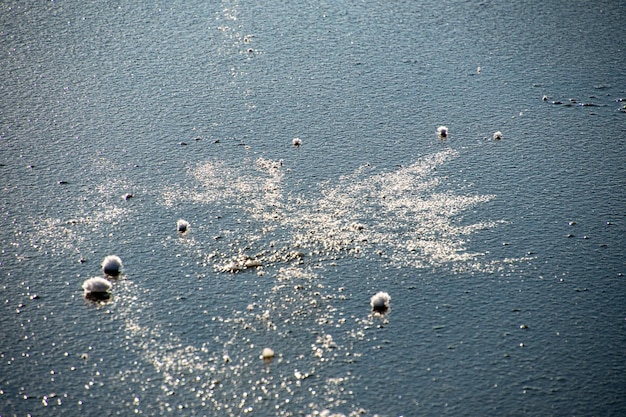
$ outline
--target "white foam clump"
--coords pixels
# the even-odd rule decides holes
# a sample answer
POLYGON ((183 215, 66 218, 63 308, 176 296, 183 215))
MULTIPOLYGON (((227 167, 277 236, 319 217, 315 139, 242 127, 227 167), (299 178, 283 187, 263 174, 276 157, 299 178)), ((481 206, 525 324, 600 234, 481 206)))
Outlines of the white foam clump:
POLYGON ((373 311, 381 313, 385 312, 389 309, 389 305, 391 298, 389 294, 381 291, 372 296, 370 303, 373 311))
POLYGON ((183 219, 179 219, 177 222, 177 231, 181 233, 185 233, 189 228, 190 224, 189 222, 183 219))
POLYGON ((445 126, 439 126, 437 129, 437 134, 440 139, 444 139, 447 138, 448 134, 448 128, 445 126))
POLYGON ((86 294, 103 294, 107 293, 110 289, 112 285, 107 279, 100 277, 96 277, 85 280, 83 283, 82 286, 86 294))
POLYGON ((111 276, 116 276, 120 274, 123 266, 122 261, 118 256, 114 255, 110 255, 105 257, 102 263, 102 270, 104 274, 111 276))
POLYGON ((268 347, 267 347, 263 349, 262 354, 261 356, 263 360, 268 361, 272 360, 273 359, 275 355, 274 350, 268 347))

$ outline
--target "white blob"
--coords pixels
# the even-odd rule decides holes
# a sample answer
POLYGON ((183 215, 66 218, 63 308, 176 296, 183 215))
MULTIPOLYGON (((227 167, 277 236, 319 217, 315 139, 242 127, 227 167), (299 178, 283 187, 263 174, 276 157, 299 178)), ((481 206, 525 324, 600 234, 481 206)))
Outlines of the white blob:
POLYGON ((273 349, 267 347, 263 349, 262 354, 261 356, 263 360, 267 361, 272 360, 275 354, 273 350, 273 349))
POLYGON ((501 140, 503 135, 502 136, 502 132, 498 131, 496 131, 493 135, 493 140, 501 140))
POLYGON ((302 145, 302 140, 299 138, 297 137, 292 140, 293 147, 294 146, 298 147, 302 145))
POLYGON ((448 134, 448 128, 445 126, 439 126, 437 129, 437 134, 440 139, 444 139, 447 138, 448 134))
POLYGON ((86 294, 102 294, 107 293, 110 289, 112 285, 107 279, 100 277, 96 277, 85 280, 83 283, 82 286, 86 294))
POLYGON ((391 298, 389 294, 385 292, 379 292, 372 296, 370 303, 373 311, 381 313, 385 312, 389 309, 389 305, 391 298))
POLYGON ((110 255, 105 257, 102 263, 102 270, 104 274, 111 276, 116 276, 120 274, 122 269, 122 260, 118 256, 114 255, 110 255))
POLYGON ((180 218, 177 222, 177 231, 181 233, 185 233, 189 229, 190 223, 185 220, 181 219, 180 218))

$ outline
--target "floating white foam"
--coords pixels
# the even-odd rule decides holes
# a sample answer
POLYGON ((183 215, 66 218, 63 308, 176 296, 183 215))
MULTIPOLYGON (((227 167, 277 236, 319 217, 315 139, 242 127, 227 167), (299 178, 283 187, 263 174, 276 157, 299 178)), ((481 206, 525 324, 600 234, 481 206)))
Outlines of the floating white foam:
POLYGON ((112 286, 110 282, 106 279, 101 277, 95 277, 87 279, 83 282, 82 287, 86 293, 97 294, 101 294, 106 293, 110 290, 112 286))
POLYGON ((385 313, 389 308, 391 298, 389 294, 385 292, 379 292, 371 297, 370 303, 373 311, 379 313, 385 313))
POLYGON ((181 233, 184 233, 188 231, 190 224, 189 222, 183 219, 179 219, 177 222, 177 231, 181 233))
POLYGON ((114 255, 110 255, 105 257, 102 263, 102 270, 104 274, 111 276, 116 276, 120 274, 123 266, 122 261, 118 256, 114 255))

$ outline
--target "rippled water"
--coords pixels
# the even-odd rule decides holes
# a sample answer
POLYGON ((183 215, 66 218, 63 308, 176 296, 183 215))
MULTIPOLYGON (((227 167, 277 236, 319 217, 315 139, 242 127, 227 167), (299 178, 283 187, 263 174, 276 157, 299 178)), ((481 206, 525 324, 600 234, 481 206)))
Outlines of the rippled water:
POLYGON ((227 0, 213 4, 172 2, 138 5, 132 3, 4 2, 0 7, 0 112, 1 233, 0 415, 384 415, 623 415, 626 411, 626 293, 624 248, 626 244, 626 74, 624 70, 626 8, 619 2, 571 3, 337 2, 274 4, 227 0), (119 254, 125 266, 105 301, 84 298, 82 281, 101 274, 100 262, 108 254, 119 254), (371 312, 370 297, 379 291, 390 293, 390 309, 385 315, 371 312), (447 140, 436 138, 440 124, 450 129, 447 140), (176 232, 178 219, 190 222, 187 232, 176 232), (274 349, 273 360, 261 358, 265 347, 274 349))

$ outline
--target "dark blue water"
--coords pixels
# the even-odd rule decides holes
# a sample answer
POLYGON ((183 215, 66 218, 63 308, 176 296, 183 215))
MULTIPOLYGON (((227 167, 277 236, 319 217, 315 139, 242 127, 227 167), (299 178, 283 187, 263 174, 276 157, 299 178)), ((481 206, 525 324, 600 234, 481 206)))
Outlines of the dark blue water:
POLYGON ((626 7, 619 1, 550 3, 446 2, 158 2, 150 4, 55 1, 35 4, 13 1, 0 4, 0 212, 1 218, 0 415, 382 415, 581 415, 618 416, 626 414, 626 236, 626 34, 626 7), (83 280, 101 275, 100 262, 108 254, 119 254, 125 266, 105 303, 84 298, 83 280), (370 297, 380 290, 391 294, 391 309, 383 316, 371 313, 370 297), (179 217, 191 222, 187 234, 175 232, 179 217), (266 363, 259 357, 266 346, 274 349, 275 359, 266 363), (447 125, 450 137, 438 140, 436 128, 447 125))

